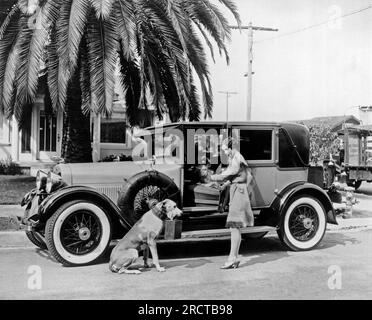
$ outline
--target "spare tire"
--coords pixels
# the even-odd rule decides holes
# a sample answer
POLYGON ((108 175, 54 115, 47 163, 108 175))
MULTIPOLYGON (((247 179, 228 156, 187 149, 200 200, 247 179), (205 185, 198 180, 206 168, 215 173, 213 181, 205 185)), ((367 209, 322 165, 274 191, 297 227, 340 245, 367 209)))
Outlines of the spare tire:
POLYGON ((150 209, 147 200, 154 199, 160 201, 166 199, 170 199, 176 202, 179 207, 180 203, 180 194, 179 189, 172 179, 165 175, 157 171, 145 171, 147 172, 142 172, 130 178, 119 194, 118 201, 118 206, 121 210, 122 214, 129 219, 130 223, 134 224, 145 213, 150 209))

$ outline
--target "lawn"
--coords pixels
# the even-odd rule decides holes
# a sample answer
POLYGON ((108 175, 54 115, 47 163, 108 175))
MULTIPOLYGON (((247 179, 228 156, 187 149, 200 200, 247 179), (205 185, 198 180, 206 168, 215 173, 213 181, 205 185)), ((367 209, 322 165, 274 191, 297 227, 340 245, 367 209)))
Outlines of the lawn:
POLYGON ((35 177, 20 175, 10 176, 12 175, 0 175, 0 204, 20 204, 22 199, 25 194, 35 187, 35 177))

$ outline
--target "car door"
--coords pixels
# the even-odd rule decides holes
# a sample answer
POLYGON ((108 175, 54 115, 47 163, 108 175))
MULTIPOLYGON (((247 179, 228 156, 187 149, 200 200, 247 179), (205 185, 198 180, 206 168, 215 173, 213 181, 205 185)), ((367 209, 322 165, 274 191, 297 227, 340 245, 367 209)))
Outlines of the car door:
POLYGON ((252 182, 253 193, 251 199, 253 209, 254 208, 260 208, 269 206, 275 195, 276 179, 275 150, 275 131, 273 127, 267 126, 260 126, 232 126, 232 136, 238 139, 240 143, 240 152, 247 161, 251 170, 253 177, 253 184, 252 182))

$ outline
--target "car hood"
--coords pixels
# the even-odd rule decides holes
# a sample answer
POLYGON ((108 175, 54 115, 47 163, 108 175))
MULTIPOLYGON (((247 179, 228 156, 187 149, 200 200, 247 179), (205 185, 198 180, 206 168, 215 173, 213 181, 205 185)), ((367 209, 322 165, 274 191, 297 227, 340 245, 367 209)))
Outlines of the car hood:
MULTIPOLYGON (((136 174, 150 169, 151 167, 150 163, 144 163, 129 161, 125 162, 110 162, 88 163, 60 164, 54 167, 54 173, 60 174, 63 180, 69 185, 83 185, 95 187, 95 186, 112 185, 121 185, 125 184, 126 180, 136 174)), ((163 173, 174 179, 177 185, 179 180, 180 165, 176 164, 155 164, 153 169, 163 173)))

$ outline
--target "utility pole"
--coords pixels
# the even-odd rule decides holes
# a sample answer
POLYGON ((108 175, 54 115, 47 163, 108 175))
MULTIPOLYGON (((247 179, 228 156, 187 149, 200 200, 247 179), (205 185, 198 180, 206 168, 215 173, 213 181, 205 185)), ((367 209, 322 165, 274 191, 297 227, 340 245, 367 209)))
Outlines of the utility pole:
POLYGON ((231 29, 239 29, 248 30, 248 61, 247 84, 247 121, 251 121, 251 117, 252 95, 252 75, 253 49, 253 30, 258 31, 273 31, 275 32, 279 30, 277 29, 263 27, 253 26, 251 22, 246 26, 230 26, 231 29))
POLYGON ((231 96, 234 95, 238 94, 237 92, 225 91, 219 91, 219 93, 227 95, 226 96, 226 122, 228 122, 228 101, 231 96))

